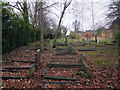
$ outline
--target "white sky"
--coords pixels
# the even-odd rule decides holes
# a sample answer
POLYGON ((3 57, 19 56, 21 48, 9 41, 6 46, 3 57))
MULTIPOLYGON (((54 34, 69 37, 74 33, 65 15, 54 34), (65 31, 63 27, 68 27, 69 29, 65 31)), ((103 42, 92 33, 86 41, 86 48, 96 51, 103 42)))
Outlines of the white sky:
MULTIPOLYGON (((112 0, 92 0, 93 1, 94 3, 94 7, 95 23, 95 27, 97 23, 97 27, 100 26, 104 26, 106 22, 105 17, 106 19, 106 15, 108 11, 106 10, 108 10, 108 6, 111 1, 112 0)), ((68 34, 67 32, 68 35, 70 31, 70 30, 74 30, 73 26, 72 24, 75 19, 75 15, 74 17, 72 9, 73 8, 73 4, 76 2, 80 4, 81 4, 83 0, 73 0, 71 4, 67 9, 63 19, 62 20, 62 24, 68 28, 69 30, 68 34)), ((84 0, 85 4, 85 8, 86 7, 84 11, 83 27, 84 31, 87 30, 91 30, 92 28, 92 24, 91 11, 87 8, 90 8, 90 2, 91 0, 86 0, 84 0)), ((59 7, 58 5, 58 9, 59 9, 58 11, 56 7, 53 7, 52 6, 51 11, 54 12, 60 17, 61 13, 63 7, 59 7)), ((44 1, 46 1, 48 3, 53 3, 53 1, 56 2, 64 2, 64 0, 43 0, 44 1)), ((53 14, 49 14, 51 18, 52 16, 53 20, 54 18, 56 22, 58 25, 59 18, 57 17, 53 14)), ((16 2, 17 0, 3 0, 4 1, 12 2, 16 2)), ((27 0, 27 1, 31 2, 35 2, 36 0, 27 0)), ((80 8, 80 6, 76 6, 76 8, 80 8)), ((19 0, 17 1, 22 1, 24 0, 19 0)), ((36 1, 40 1, 42 0, 39 0, 38 0, 36 1)), ((81 22, 81 18, 79 18, 80 20, 81 22)))
MULTIPOLYGON (((92 0, 93 2, 94 3, 94 7, 93 11, 94 9, 94 13, 95 21, 94 19, 95 25, 95 27, 101 26, 105 26, 106 24, 106 20, 105 20, 107 12, 108 12, 108 6, 111 1, 112 0, 92 0)), ((72 24, 75 19, 74 14, 73 16, 73 11, 71 9, 73 8, 73 4, 76 2, 81 4, 82 2, 82 0, 73 0, 71 4, 67 9, 66 12, 62 21, 62 24, 69 28, 69 32, 67 34, 71 33, 70 32, 71 29, 73 32, 74 28, 72 24)), ((92 28, 92 23, 91 10, 87 9, 90 8, 90 2, 91 0, 85 0, 84 0, 86 8, 85 7, 84 14, 83 24, 83 28, 84 32, 86 30, 91 30, 92 28)), ((62 15, 59 13, 61 12, 55 9, 51 9, 58 14, 58 16, 62 15)), ((58 22, 59 19, 57 17, 55 18, 55 15, 52 15, 56 20, 57 24, 58 22)), ((76 8, 80 8, 80 6, 76 6, 76 8)), ((61 10, 62 12, 62 8, 58 8, 61 10)), ((64 2, 64 0, 61 1, 64 2)), ((53 0, 56 1, 58 0, 53 0)), ((81 18, 80 19, 81 21, 81 18)), ((80 30, 81 32, 81 29, 80 30)))

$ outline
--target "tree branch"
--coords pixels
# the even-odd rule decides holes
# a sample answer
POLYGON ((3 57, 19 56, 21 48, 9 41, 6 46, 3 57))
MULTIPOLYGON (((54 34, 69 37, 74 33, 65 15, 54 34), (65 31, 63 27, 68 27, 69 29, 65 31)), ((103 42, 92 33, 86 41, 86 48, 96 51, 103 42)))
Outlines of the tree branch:
POLYGON ((45 9, 55 5, 59 3, 58 2, 57 3, 53 3, 53 4, 45 7, 42 9, 45 9))

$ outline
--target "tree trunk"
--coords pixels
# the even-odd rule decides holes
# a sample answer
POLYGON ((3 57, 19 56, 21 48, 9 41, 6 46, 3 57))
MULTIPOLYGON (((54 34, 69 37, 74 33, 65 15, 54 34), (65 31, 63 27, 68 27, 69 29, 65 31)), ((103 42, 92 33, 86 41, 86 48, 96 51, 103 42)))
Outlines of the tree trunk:
POLYGON ((67 4, 67 0, 66 0, 64 4, 64 7, 61 15, 57 29, 55 37, 53 44, 53 48, 57 47, 56 46, 56 40, 59 32, 62 19, 64 15, 65 11, 70 4, 72 0, 70 0, 67 4))
POLYGON ((37 9, 37 3, 36 1, 35 8, 34 17, 33 18, 31 30, 31 37, 30 39, 33 43, 32 38, 32 34, 34 30, 35 21, 36 21, 37 9))
POLYGON ((65 35, 65 44, 67 47, 67 37, 65 35))
POLYGON ((97 36, 95 34, 95 41, 97 44, 97 36))
POLYGON ((23 7, 23 18, 26 23, 29 23, 28 11, 27 4, 26 0, 24 0, 23 7))
POLYGON ((40 44, 40 48, 41 52, 44 52, 44 27, 43 14, 43 2, 40 2, 40 25, 41 33, 40 44))
POLYGON ((53 48, 57 47, 56 46, 56 42, 59 31, 62 19, 64 15, 65 11, 66 8, 64 7, 62 14, 59 21, 59 25, 58 25, 56 33, 55 38, 53 42, 53 48))

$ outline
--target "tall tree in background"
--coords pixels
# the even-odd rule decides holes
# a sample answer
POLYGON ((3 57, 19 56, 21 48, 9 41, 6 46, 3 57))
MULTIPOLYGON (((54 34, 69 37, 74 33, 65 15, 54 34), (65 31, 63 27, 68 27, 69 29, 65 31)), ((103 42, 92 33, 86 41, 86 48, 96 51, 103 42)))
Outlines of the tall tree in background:
POLYGON ((80 21, 75 20, 73 23, 75 33, 76 32, 77 33, 80 27, 80 21))
MULTIPOLYGON (((38 6, 38 2, 35 2, 34 13, 35 14, 30 16, 33 16, 32 19, 31 32, 31 34, 30 41, 34 42, 32 40, 32 38, 33 35, 32 34, 34 33, 34 29, 36 21, 37 13, 38 6)), ((30 12, 32 12, 31 8, 30 7, 30 12)), ((30 5, 29 4, 29 6, 30 6, 30 5)))
POLYGON ((55 38, 53 42, 53 48, 57 47, 56 46, 56 42, 60 29, 60 27, 62 20, 63 17, 67 8, 68 8, 72 1, 72 0, 67 1, 69 0, 65 0, 64 5, 61 16, 60 17, 59 23, 57 28, 55 38))
POLYGON ((61 28, 64 35, 65 37, 66 35, 68 30, 67 27, 66 27, 62 25, 61 28))
MULTIPOLYGON (((2 63, 2 2, 0 0, 0 60, 2 63)), ((0 79, 0 82, 2 82, 2 79, 0 79)), ((1 69, 2 69, 1 65, 0 68, 1 69)))
POLYGON ((26 0, 22 0, 24 1, 22 2, 17 1, 15 4, 16 5, 9 4, 9 6, 10 6, 17 9, 18 11, 19 9, 19 11, 22 15, 24 20, 26 23, 29 22, 28 9, 28 5, 26 0))
POLYGON ((43 14, 43 2, 40 2, 40 25, 41 35, 40 44, 40 48, 41 52, 44 52, 44 27, 43 14))
POLYGON ((29 23, 28 10, 28 5, 26 1, 27 0, 24 0, 23 5, 23 13, 22 11, 24 21, 27 23, 29 23))
POLYGON ((63 26, 61 26, 62 31, 65 39, 65 45, 67 45, 67 39, 66 35, 68 30, 67 27, 63 26))
POLYGON ((19 18, 17 14, 12 10, 14 9, 10 7, 9 3, 4 3, 3 1, 2 6, 2 27, 3 25, 2 30, 2 43, 3 47, 2 48, 2 52, 5 53, 20 47, 24 45, 28 44, 29 36, 28 38, 29 34, 29 30, 30 32, 29 28, 28 23, 26 23, 27 21, 26 19, 26 22, 25 22, 23 18, 19 18))
POLYGON ((78 20, 76 21, 80 23, 80 25, 79 25, 81 30, 83 31, 84 24, 84 20, 85 18, 84 17, 85 13, 84 15, 85 11, 85 6, 86 4, 84 3, 87 3, 83 0, 80 1, 80 2, 76 0, 73 4, 73 9, 72 7, 74 18, 75 16, 75 20, 78 20), (77 7, 76 8, 76 6, 77 6, 77 7))
MULTIPOLYGON (((93 31, 95 31, 95 24, 94 11, 94 4, 92 0, 91 2, 91 8, 92 20, 92 27, 93 31)), ((97 42, 97 36, 95 32, 94 32, 95 38, 96 44, 97 42)))
POLYGON ((27 45, 29 41, 29 39, 28 39, 30 36, 30 26, 29 19, 28 6, 28 2, 27 4, 26 0, 22 0, 24 1, 22 2, 17 1, 15 4, 16 5, 9 4, 9 6, 10 6, 17 9, 18 10, 19 10, 20 14, 19 17, 18 15, 19 19, 22 14, 22 17, 25 23, 23 26, 25 28, 24 31, 24 35, 26 38, 25 37, 26 43, 25 41, 26 45, 27 45))
POLYGON ((90 5, 91 17, 92 21, 91 19, 92 23, 92 30, 94 31, 95 39, 96 44, 97 42, 97 34, 95 32, 95 15, 94 10, 95 4, 93 0, 91 0, 90 5))
POLYGON ((93 32, 95 30, 94 19, 94 4, 92 0, 91 3, 91 8, 92 20, 92 26, 93 32))
POLYGON ((117 35, 116 38, 118 42, 118 53, 120 57, 120 0, 115 1, 113 0, 111 4, 109 6, 109 11, 110 11, 107 16, 108 16, 109 20, 110 18, 111 27, 114 27, 114 30, 117 31, 117 35), (111 21, 112 21, 112 22, 111 23, 111 21))
POLYGON ((113 20, 113 21, 117 19, 120 19, 120 0, 114 0, 116 1, 113 0, 109 6, 109 12, 107 16, 108 16, 108 18, 113 20))

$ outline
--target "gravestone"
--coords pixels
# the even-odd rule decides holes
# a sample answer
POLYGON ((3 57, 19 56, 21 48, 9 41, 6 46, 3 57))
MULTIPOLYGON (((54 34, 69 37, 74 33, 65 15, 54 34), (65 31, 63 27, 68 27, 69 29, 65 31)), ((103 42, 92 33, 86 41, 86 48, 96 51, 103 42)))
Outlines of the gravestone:
POLYGON ((40 66, 40 48, 37 53, 35 54, 35 58, 36 68, 39 64, 40 66))
POLYGON ((65 46, 67 46, 67 36, 65 39, 65 46))

